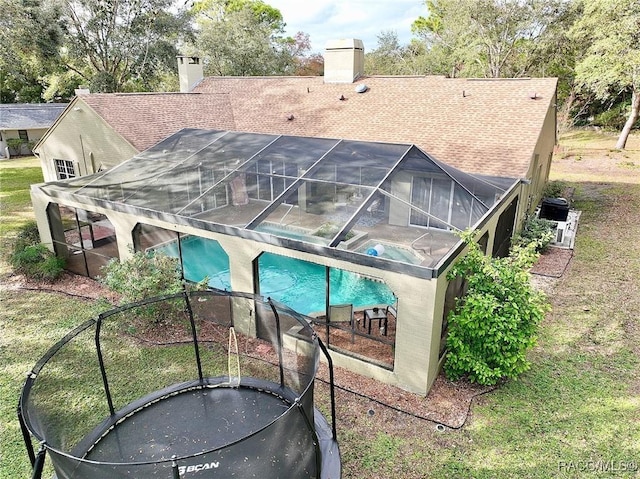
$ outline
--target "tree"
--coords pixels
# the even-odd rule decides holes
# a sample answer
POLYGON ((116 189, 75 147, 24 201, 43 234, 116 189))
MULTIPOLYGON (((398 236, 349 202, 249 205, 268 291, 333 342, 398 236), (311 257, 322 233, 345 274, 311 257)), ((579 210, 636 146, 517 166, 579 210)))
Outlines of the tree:
POLYGON ((528 74, 531 65, 530 61, 538 40, 546 34, 548 28, 566 8, 567 2, 563 0, 425 0, 430 15, 426 17, 419 17, 412 26, 412 31, 426 42, 432 56, 438 58, 444 73, 453 76, 516 77, 528 74))
POLYGON ((395 31, 382 31, 377 37, 377 48, 366 54, 365 59, 365 70, 368 74, 379 75, 414 75, 427 73, 431 71, 428 64, 429 59, 426 55, 426 49, 421 42, 414 40, 408 45, 401 45, 395 31))
POLYGON ((22 102, 41 102, 41 95, 44 88, 44 77, 56 69, 58 64, 58 51, 62 41, 62 32, 59 8, 53 3, 43 2, 39 0, 0 0, 0 46, 0 102, 5 103, 17 101, 22 102))
POLYGON ((179 10, 173 14, 171 0, 68 0, 65 4, 64 19, 67 26, 66 51, 63 60, 67 67, 78 74, 94 91, 107 92, 152 89, 153 79, 169 70, 175 70, 175 58, 178 52, 177 45, 181 38, 189 34, 189 16, 187 10, 179 10))
POLYGON ((299 63, 296 59, 309 49, 308 37, 301 33, 295 38, 283 37, 284 25, 280 11, 259 0, 238 0, 234 1, 208 0, 196 4, 193 9, 197 16, 198 34, 195 47, 203 54, 208 73, 216 75, 247 76, 293 74, 299 63))
POLYGON ((631 93, 631 102, 629 114, 616 144, 616 149, 624 149, 630 132, 639 117, 640 107, 640 3, 633 0, 581 0, 583 13, 574 25, 570 33, 573 38, 588 46, 584 55, 576 65, 576 81, 585 89, 592 92, 600 99, 608 99, 624 93, 631 93))
POLYGON ((309 54, 311 48, 311 44, 309 34, 302 32, 298 32, 292 37, 286 37, 285 42, 294 63, 287 69, 287 74, 314 76, 319 76, 323 75, 324 69, 324 59, 322 55, 317 53, 309 54))

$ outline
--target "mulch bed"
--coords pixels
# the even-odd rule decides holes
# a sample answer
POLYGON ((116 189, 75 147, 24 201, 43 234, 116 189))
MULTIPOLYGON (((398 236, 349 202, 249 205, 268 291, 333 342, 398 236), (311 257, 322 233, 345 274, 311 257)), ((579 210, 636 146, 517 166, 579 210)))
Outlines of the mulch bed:
POLYGON ((560 278, 566 270, 573 256, 573 250, 554 247, 550 247, 547 251, 541 255, 536 263, 531 270, 531 273, 537 275, 555 278, 560 278))

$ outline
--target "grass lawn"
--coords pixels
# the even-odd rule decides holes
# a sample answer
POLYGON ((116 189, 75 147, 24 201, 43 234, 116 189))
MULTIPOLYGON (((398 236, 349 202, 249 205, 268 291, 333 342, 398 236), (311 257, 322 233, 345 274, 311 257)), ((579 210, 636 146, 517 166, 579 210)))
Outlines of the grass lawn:
MULTIPOLYGON (((574 207, 582 211, 573 259, 566 273, 553 286, 549 298, 553 308, 541 326, 538 345, 531 353, 532 368, 516 381, 510 381, 474 401, 467 423, 460 429, 438 430, 434 424, 338 390, 338 431, 343 463, 343 478, 527 478, 640 477, 640 275, 640 145, 640 137, 634 136, 627 152, 610 151, 607 145, 615 143, 615 138, 605 134, 571 132, 563 137, 551 170, 551 179, 563 179, 575 188, 574 207)), ((0 286, 0 457, 0 479, 30 478, 30 470, 14 412, 25 374, 54 341, 89 317, 96 304, 51 293, 24 292, 0 286)), ((3 242, 2 253, 6 253, 6 238, 12 236, 19 225, 29 219, 28 183, 42 180, 28 164, 17 171, 10 162, 1 162, 3 242)), ((7 275, 7 264, 0 266, 0 274, 7 275)), ((319 397, 325 397, 323 386, 319 385, 319 397)))

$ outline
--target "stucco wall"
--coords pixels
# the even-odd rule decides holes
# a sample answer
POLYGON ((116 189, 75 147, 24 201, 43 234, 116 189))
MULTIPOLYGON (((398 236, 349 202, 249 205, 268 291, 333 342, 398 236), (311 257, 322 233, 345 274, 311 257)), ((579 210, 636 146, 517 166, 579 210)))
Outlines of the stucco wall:
POLYGON ((79 96, 63 114, 56 125, 36 148, 35 151, 40 158, 45 181, 57 181, 57 177, 54 165, 54 159, 73 161, 77 176, 90 174, 102 169, 109 168, 129 159, 136 154, 137 150, 105 123, 79 96))

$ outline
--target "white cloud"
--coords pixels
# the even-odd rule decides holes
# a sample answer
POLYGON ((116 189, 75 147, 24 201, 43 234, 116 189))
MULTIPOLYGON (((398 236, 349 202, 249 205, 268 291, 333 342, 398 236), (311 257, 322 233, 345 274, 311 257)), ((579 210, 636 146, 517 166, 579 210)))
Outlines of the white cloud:
POLYGON ((290 0, 264 0, 270 5, 280 10, 287 25, 287 34, 292 35, 299 31, 309 33, 313 51, 322 52, 327 42, 332 39, 349 38, 357 38, 363 40, 366 52, 376 48, 378 35, 383 31, 393 30, 397 33, 401 43, 406 44, 411 40, 411 24, 418 16, 426 14, 426 7, 422 0, 316 0, 312 1, 290 0))

